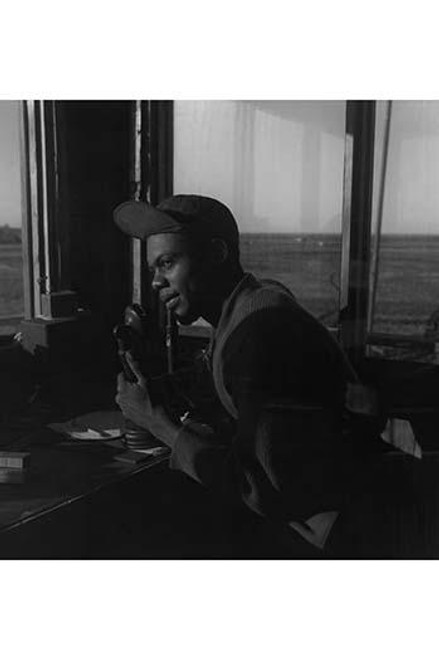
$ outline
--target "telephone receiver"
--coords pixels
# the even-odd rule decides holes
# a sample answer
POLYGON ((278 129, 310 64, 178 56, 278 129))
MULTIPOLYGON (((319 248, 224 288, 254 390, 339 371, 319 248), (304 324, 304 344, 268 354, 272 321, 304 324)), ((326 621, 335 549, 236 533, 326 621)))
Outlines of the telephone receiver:
POLYGON ((154 317, 153 313, 148 314, 140 304, 133 303, 125 308, 123 322, 115 327, 113 332, 118 348, 118 353, 124 374, 128 381, 135 382, 137 379, 128 362, 126 354, 129 351, 140 368, 141 372, 147 379, 168 373, 172 373, 175 367, 177 324, 174 315, 162 305, 158 308, 158 312, 154 317))
POLYGON ((133 304, 125 307, 123 323, 116 325, 113 331, 113 335, 116 340, 120 362, 126 379, 130 382, 136 382, 137 379, 128 362, 126 354, 129 350, 135 361, 139 364, 141 369, 146 367, 145 361, 146 355, 146 351, 145 344, 148 340, 148 317, 143 307, 138 304, 133 304))
MULTIPOLYGON (((113 330, 113 335, 116 340, 120 362, 126 379, 130 382, 137 382, 137 377, 131 368, 127 358, 129 351, 145 379, 151 400, 159 402, 166 399, 166 390, 163 376, 173 372, 175 353, 177 324, 173 314, 162 305, 149 313, 139 304, 131 304, 125 309, 122 323, 115 326, 113 330)), ((132 449, 147 448, 157 445, 157 441, 149 431, 139 427, 126 418, 124 440, 127 447, 132 449)))

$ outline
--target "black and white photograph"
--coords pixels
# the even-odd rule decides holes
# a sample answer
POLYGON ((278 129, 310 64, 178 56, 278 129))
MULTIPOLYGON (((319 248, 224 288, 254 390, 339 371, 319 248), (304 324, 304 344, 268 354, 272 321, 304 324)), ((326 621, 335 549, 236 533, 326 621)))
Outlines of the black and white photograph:
POLYGON ((266 559, 438 558, 439 552, 437 457, 439 308, 438 303, 439 211, 439 101, 187 101, 4 101, 0 102, 2 139, 1 250, 2 431, 0 555, 5 558, 266 559))
POLYGON ((348 13, 344 3, 305 9, 308 35, 279 9, 220 7, 197 28, 202 6, 142 12, 122 7, 78 16, 67 6, 64 18, 71 30, 51 28, 48 40, 36 27, 37 8, 16 21, 28 43, 7 53, 11 62, 0 93, 0 569, 6 592, 0 618, 29 626, 27 653, 47 643, 43 656, 143 656, 146 648, 153 657, 290 656, 369 657, 418 655, 423 633, 408 624, 412 607, 423 630, 435 628, 434 612, 421 585, 434 592, 439 542, 439 96, 428 70, 434 62, 432 20, 416 54, 406 7, 389 22, 366 7, 360 10, 364 39, 355 20, 332 28, 330 21, 348 13), (396 623, 398 643, 407 635, 400 651, 390 638, 396 623), (58 60, 64 38, 71 50, 58 60))

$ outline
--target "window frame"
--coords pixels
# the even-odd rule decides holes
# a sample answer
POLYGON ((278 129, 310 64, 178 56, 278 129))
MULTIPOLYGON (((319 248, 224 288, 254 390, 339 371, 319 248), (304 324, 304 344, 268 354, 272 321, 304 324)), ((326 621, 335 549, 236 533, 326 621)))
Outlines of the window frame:
MULTIPOLYGON (((21 323, 19 344, 31 355, 38 355, 55 369, 71 368, 72 363, 82 364, 81 368, 92 370, 99 361, 101 370, 106 359, 110 363, 113 358, 114 341, 110 331, 119 318, 127 298, 128 264, 125 259, 127 240, 122 239, 112 220, 112 209, 128 196, 129 181, 128 162, 128 101, 21 101, 21 163, 23 187, 23 218, 22 225, 23 245, 24 299, 25 313, 21 323), (97 256, 96 263, 103 265, 93 269, 91 304, 81 309, 74 280, 81 276, 81 267, 88 264, 81 253, 83 239, 88 241, 88 253, 97 256), (103 190, 103 195, 95 196, 95 188, 103 190), (107 139, 109 135, 115 135, 114 144, 107 139), (102 299, 96 304, 96 290, 102 299), (104 331, 105 337, 99 342, 98 338, 104 331), (71 260, 79 254, 73 267, 71 260)), ((18 342, 10 335, 5 337, 4 350, 15 350, 18 342)), ((89 290, 87 280, 80 280, 83 289, 89 290)))
POLYGON ((61 267, 67 262, 64 243, 58 239, 61 232, 60 220, 63 216, 59 212, 60 201, 59 190, 58 127, 56 105, 54 101, 22 101, 23 126, 22 130, 24 150, 22 164, 24 185, 23 198, 23 221, 22 225, 24 278, 24 316, 27 321, 43 315, 43 295, 49 295, 60 290, 62 283, 61 267))
MULTIPOLYGON (((380 247, 382 224, 382 218, 386 176, 387 172, 387 161, 391 119, 393 110, 393 101, 388 99, 386 109, 383 150, 383 160, 381 165, 380 182, 378 193, 377 212, 377 222, 374 249, 372 253, 372 215, 370 219, 368 256, 371 271, 369 279, 369 302, 367 314, 367 325, 364 343, 364 354, 368 359, 377 360, 383 359, 411 363, 419 361, 420 357, 428 355, 434 359, 433 363, 438 363, 439 349, 439 341, 424 336, 377 331, 373 330, 372 317, 376 300, 376 289, 379 273, 379 259, 378 252, 380 247), (373 346, 388 346, 397 351, 411 350, 412 355, 408 358, 388 355, 384 358, 372 353, 373 346), (414 351, 418 353, 417 357, 413 355, 414 351)), ((374 118, 373 139, 375 139, 376 129, 376 122, 374 118)), ((373 179, 375 172, 374 167, 371 173, 373 179)), ((374 101, 375 107, 378 101, 374 101)))
MULTIPOLYGON (((375 106, 374 101, 346 101, 346 119, 343 190, 341 266, 339 312, 339 321, 337 327, 328 328, 341 342, 354 363, 362 359, 365 353, 368 298, 369 263, 366 257, 370 244, 373 175, 373 161, 375 106)), ((184 337, 205 338, 211 336, 211 328, 197 325, 179 327, 179 334, 184 337)))
POLYGON ((365 356, 367 339, 367 323, 369 299, 369 276, 373 186, 375 116, 375 101, 347 101, 346 112, 345 157, 343 195, 341 275, 339 317, 340 342, 354 365, 361 363, 365 356))
MULTIPOLYGON (((59 129, 56 111, 56 101, 21 101, 19 107, 19 121, 22 221, 21 225, 23 272, 23 314, 0 317, 1 324, 23 321, 30 321, 43 315, 43 296, 58 292, 62 284, 62 268, 67 261, 65 244, 57 238, 62 233, 59 190, 59 168, 57 142, 59 129)), ((12 340, 13 334, 2 337, 5 343, 12 340)))
MULTIPOLYGON (((339 314, 338 327, 328 328, 340 341, 355 366, 367 358, 380 360, 379 356, 369 355, 369 346, 374 345, 392 345, 398 348, 408 344, 429 350, 433 354, 439 352, 439 345, 432 340, 395 334, 386 334, 371 331, 369 326, 370 308, 373 293, 370 278, 373 257, 371 249, 372 239, 372 205, 373 201, 375 132, 376 124, 376 100, 346 100, 346 118, 342 220, 342 239, 339 314)), ((179 327, 179 335, 191 337, 207 337, 212 333, 210 328, 195 325, 179 327)))
MULTIPOLYGON (((131 178, 130 190, 132 199, 139 200, 155 205, 173 194, 173 166, 174 160, 173 127, 173 101, 134 101, 132 104, 130 164, 131 178)), ((151 296, 150 275, 146 257, 146 245, 141 240, 134 238, 130 240, 131 277, 131 287, 132 301, 147 307, 153 304, 151 296)))
MULTIPOLYGON (((374 180, 375 101, 348 101, 346 103, 346 120, 342 219, 341 277, 340 282, 339 324, 335 332, 354 364, 368 356, 368 346, 385 344, 397 347, 409 344, 438 352, 438 344, 433 340, 369 331, 368 322, 371 293, 370 282, 373 178, 374 180)), ((21 101, 21 143, 23 215, 22 234, 23 252, 24 320, 32 320, 41 316, 43 296, 63 292, 64 283, 68 280, 69 245, 60 240, 65 219, 61 209, 59 145, 63 128, 58 115, 56 101, 21 101)), ((130 158, 130 194, 133 199, 142 199, 154 204, 173 193, 174 132, 173 101, 131 101, 130 158)), ((144 304, 150 304, 145 245, 133 238, 130 246, 131 300, 144 304)), ((209 327, 196 326, 179 327, 180 336, 207 338, 212 333, 209 327)))

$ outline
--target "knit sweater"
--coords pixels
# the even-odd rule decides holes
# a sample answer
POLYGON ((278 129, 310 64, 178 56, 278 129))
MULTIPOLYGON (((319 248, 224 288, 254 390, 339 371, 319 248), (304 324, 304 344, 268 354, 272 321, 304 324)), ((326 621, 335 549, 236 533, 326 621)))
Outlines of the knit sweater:
POLYGON ((206 423, 188 421, 178 435, 171 457, 171 467, 183 471, 201 483, 221 490, 225 496, 239 499, 257 513, 290 525, 304 535, 313 535, 313 519, 319 528, 315 544, 321 546, 347 494, 355 458, 349 433, 345 426, 344 405, 347 382, 355 379, 355 374, 338 345, 323 326, 300 306, 288 289, 275 282, 262 282, 247 273, 224 304, 220 319, 211 344, 211 368, 216 394, 233 422, 233 432, 224 432, 206 423))

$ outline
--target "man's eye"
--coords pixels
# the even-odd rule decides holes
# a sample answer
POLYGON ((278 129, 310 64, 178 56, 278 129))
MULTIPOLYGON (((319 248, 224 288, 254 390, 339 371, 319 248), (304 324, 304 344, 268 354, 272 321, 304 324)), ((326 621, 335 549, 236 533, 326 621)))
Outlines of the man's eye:
POLYGON ((174 260, 172 259, 163 259, 160 263, 160 269, 165 271, 171 269, 174 264, 174 260))

